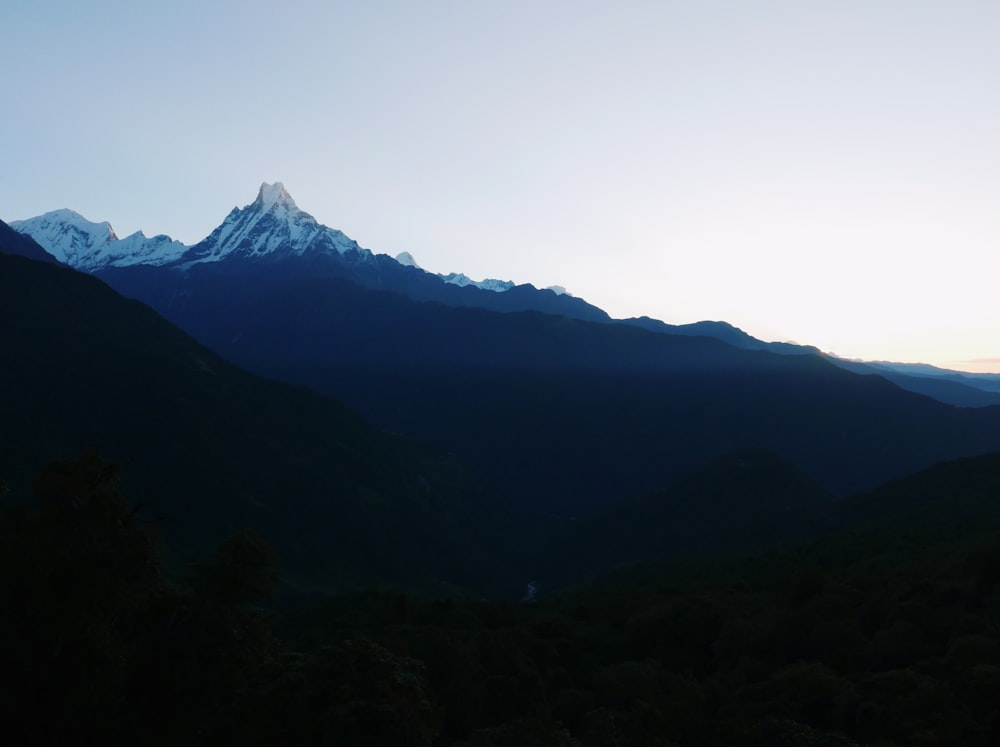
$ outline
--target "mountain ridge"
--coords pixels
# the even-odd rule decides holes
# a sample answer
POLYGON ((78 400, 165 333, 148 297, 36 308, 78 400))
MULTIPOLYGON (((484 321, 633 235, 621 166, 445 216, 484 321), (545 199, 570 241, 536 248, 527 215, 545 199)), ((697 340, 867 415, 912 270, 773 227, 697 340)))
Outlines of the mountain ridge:
MULTIPOLYGON (((248 261, 234 261, 258 286, 230 277, 243 296, 222 294, 220 262, 196 266, 186 275, 189 322, 200 321, 212 347, 228 359, 266 376, 313 388, 345 402, 384 429, 421 439, 456 455, 491 481, 491 491, 537 526, 523 532, 542 536, 571 518, 651 491, 726 453, 764 450, 829 491, 846 496, 944 459, 996 450, 1000 440, 1000 410, 962 411, 904 392, 881 377, 854 375, 815 355, 780 356, 766 350, 741 349, 707 336, 661 334, 626 324, 599 324, 537 312, 500 313, 416 301, 389 291, 365 288, 342 277, 281 278, 280 261, 263 275, 248 261)), ((135 423, 134 417, 171 390, 159 373, 137 367, 137 359, 171 349, 159 333, 120 330, 119 320, 151 312, 136 303, 94 321, 90 313, 111 301, 71 302, 76 292, 49 288, 12 267, 2 275, 12 286, 3 293, 17 325, 48 324, 5 340, 5 349, 19 353, 2 367, 7 416, 21 425, 5 453, 26 455, 38 443, 55 443, 36 426, 66 434, 80 428, 66 420, 67 413, 82 413, 80 420, 122 445, 125 431, 146 434, 145 442, 128 443, 133 458, 148 470, 162 455, 154 443, 175 450, 189 440, 199 452, 226 453, 202 420, 171 430, 179 439, 135 423), (115 402, 119 388, 145 388, 132 403, 95 415, 64 399, 62 389, 82 386, 93 403, 115 402), (118 338, 137 349, 133 352, 103 352, 118 338), (106 358, 114 363, 109 375, 90 368, 106 358)), ((226 478, 244 498, 223 501, 227 511, 271 521, 270 510, 249 509, 244 497, 259 495, 239 474, 246 468, 229 456, 222 459, 226 478)), ((269 440, 284 431, 243 415, 210 416, 215 405, 198 407, 211 421, 237 422, 241 431, 224 439, 242 445, 247 436, 269 440)), ((221 372, 208 351, 185 357, 185 375, 221 372)), ((284 433, 282 451, 312 453, 301 439, 284 433)), ((255 474, 250 482, 280 492, 273 479, 255 474)), ((183 394, 171 407, 171 415, 190 413, 183 394)), ((353 531, 361 536, 372 531, 354 522, 353 531)), ((108 294, 98 279, 80 277, 108 294)), ((411 497, 412 486, 391 487, 411 497)), ((192 392, 204 389, 205 380, 189 386, 192 392)), ((212 474, 203 462, 195 474, 212 474)), ((287 537, 304 529, 281 529, 287 537)), ((71 454, 69 441, 57 451, 71 454)), ((154 274, 177 270, 145 268, 154 274)))
POLYGON ((259 259, 291 254, 330 253, 341 255, 355 254, 355 261, 370 261, 373 254, 341 231, 324 226, 312 216, 299 208, 281 182, 265 183, 261 185, 256 200, 242 208, 234 208, 220 225, 178 259, 178 264, 185 269, 202 262, 217 262, 232 257, 259 259))
MULTIPOLYGON (((9 226, 29 236, 64 263, 87 272, 97 272, 108 267, 179 265, 186 269, 197 263, 219 261, 230 256, 259 259, 289 253, 297 255, 327 252, 343 255, 355 253, 360 261, 371 261, 374 253, 340 231, 321 224, 310 214, 300 209, 282 182, 264 183, 260 186, 256 199, 242 208, 234 207, 222 222, 204 239, 189 247, 163 234, 148 238, 140 231, 120 239, 109 222, 90 221, 71 209, 57 209, 29 219, 12 221, 9 226)), ((461 287, 471 286, 483 290, 503 292, 515 287, 514 281, 493 279, 477 281, 460 272, 436 273, 443 282, 461 287)), ((381 262, 388 260, 424 271, 407 251, 394 258, 382 257, 381 262)), ((567 293, 560 286, 549 289, 558 294, 567 293)))
MULTIPOLYGON (((420 301, 436 301, 455 306, 479 307, 499 311, 540 310, 594 321, 619 322, 666 334, 713 337, 740 348, 763 349, 787 355, 820 354, 818 348, 788 343, 760 341, 728 322, 705 321, 676 325, 645 317, 613 320, 604 311, 566 293, 562 287, 543 289, 492 279, 475 281, 460 272, 433 274, 422 269, 407 251, 394 258, 367 250, 338 229, 329 228, 299 208, 282 182, 262 183, 252 203, 234 210, 204 239, 190 248, 163 235, 147 238, 141 231, 119 240, 108 222, 92 223, 71 210, 54 211, 11 225, 31 236, 63 262, 105 278, 124 293, 153 303, 163 313, 169 302, 161 288, 149 287, 142 273, 146 267, 165 267, 185 272, 199 266, 228 259, 228 263, 266 261, 273 265, 263 272, 275 271, 274 264, 297 256, 303 263, 298 272, 345 277, 366 287, 391 290, 420 301)), ((1000 392, 991 380, 950 372, 932 377, 918 366, 844 361, 828 355, 829 360, 857 373, 882 375, 903 388, 960 407, 979 407, 1000 404, 1000 392)), ((154 285, 168 277, 176 293, 184 293, 176 279, 160 274, 154 285)), ((286 265, 279 272, 296 272, 286 265)), ((244 269, 232 271, 246 277, 244 269)))
POLYGON ((93 272, 109 266, 127 266, 139 264, 162 265, 172 263, 188 248, 166 235, 146 236, 141 230, 120 239, 109 222, 92 222, 71 209, 58 209, 30 219, 10 222, 9 227, 32 238, 47 251, 63 263, 84 271, 93 272))

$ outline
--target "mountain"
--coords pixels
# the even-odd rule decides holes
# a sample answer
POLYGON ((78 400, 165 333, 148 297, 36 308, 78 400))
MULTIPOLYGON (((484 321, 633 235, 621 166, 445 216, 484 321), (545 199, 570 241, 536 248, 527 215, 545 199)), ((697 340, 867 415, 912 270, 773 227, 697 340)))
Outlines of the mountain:
POLYGON ((674 328, 649 319, 618 323, 580 299, 522 285, 500 292, 457 286, 417 267, 411 256, 400 261, 371 252, 300 210, 281 184, 263 184, 252 204, 234 210, 214 232, 172 264, 100 268, 96 274, 125 295, 144 301, 219 354, 259 374, 310 387, 345 402, 383 428, 432 442, 458 455, 493 480, 509 501, 545 517, 577 514, 624 497, 648 492, 710 459, 743 448, 767 449, 787 459, 836 494, 847 495, 944 459, 994 450, 1000 446, 1000 409, 968 413, 904 392, 879 377, 848 374, 807 349, 762 343, 726 323, 708 322, 674 328))
POLYGON ((299 209, 283 185, 279 182, 272 184, 262 184, 256 200, 243 208, 234 208, 221 224, 205 239, 189 249, 178 261, 186 269, 201 262, 217 262, 228 259, 270 259, 313 254, 349 256, 356 262, 372 261, 373 253, 360 246, 340 231, 321 225, 310 215, 299 209))
MULTIPOLYGON (((958 409, 903 391, 881 376, 851 374, 808 349, 772 347, 721 321, 674 327, 651 320, 610 321, 575 299, 521 285, 502 292, 458 286, 417 267, 411 256, 395 259, 373 253, 300 211, 281 184, 263 186, 253 204, 234 210, 211 235, 170 262, 104 265, 94 273, 154 307, 223 357, 266 376, 309 387, 346 403, 383 429, 433 443, 465 461, 491 481, 491 491, 529 518, 511 537, 549 537, 574 517, 671 485, 709 461, 733 453, 767 453, 830 493, 847 496, 946 459, 1000 450, 1000 408, 958 409), (499 313, 482 299, 510 299, 499 313), (554 298, 568 314, 543 313, 554 298)), ((421 468, 443 476, 445 508, 432 520, 413 507, 372 516, 364 508, 356 521, 343 565, 358 576, 368 565, 350 559, 352 542, 379 524, 400 548, 414 547, 391 518, 403 514, 438 548, 456 548, 455 527, 469 526, 482 537, 480 508, 462 497, 476 491, 441 465, 421 468)), ((58 425, 44 434, 72 433, 61 412, 74 412, 74 404, 53 411, 30 374, 11 364, 11 392, 34 392, 23 401, 58 425)), ((125 389, 161 379, 148 372, 122 379, 132 353, 116 350, 106 354, 123 369, 106 372, 87 389, 113 402, 112 382, 125 389)), ((192 432, 201 440, 241 443, 239 435, 218 436, 201 421, 169 426, 155 442, 170 445, 192 432)), ((283 455, 315 453, 287 433, 288 423, 270 427, 264 443, 283 455)), ((135 393, 128 406, 110 418, 90 413, 79 419, 89 424, 128 422, 137 434, 149 426, 133 419, 145 406, 135 393)), ((247 505, 268 507, 269 500, 242 486, 222 501, 235 516, 258 516, 247 505)), ((272 522, 294 559, 308 543, 289 540, 307 529, 283 517, 272 522)), ((423 544, 413 549, 423 576, 448 577, 440 556, 432 563, 423 544)), ((414 495, 411 482, 382 485, 390 503, 414 495)), ((110 441, 140 464, 145 454, 119 432, 110 441)), ((371 468, 371 474, 407 474, 413 463, 403 460, 371 468)), ((226 476, 251 470, 229 452, 221 458, 226 476)), ((41 360, 64 360, 48 349, 24 360, 52 376, 41 360)), ((322 481, 306 470, 297 490, 309 496, 322 481)), ((73 322, 82 329, 111 329, 108 319, 73 322)), ((255 416, 219 416, 212 421, 250 423, 255 416)), ((105 343, 90 341, 77 356, 83 360, 105 343)), ((127 339, 160 340, 157 333, 132 331, 127 339)), ((26 341, 51 336, 40 328, 22 333, 26 341)), ((146 489, 165 506, 162 487, 150 482, 146 489)), ((384 434, 365 436, 385 455, 384 434)), ((199 402, 199 412, 211 413, 216 404, 199 402)), ((209 475, 209 466, 198 462, 197 475, 209 475)), ((161 343, 138 347, 147 356, 161 343)), ((58 391, 64 382, 39 379, 58 391)), ((422 466, 435 462, 418 449, 422 466)), ((147 394, 172 388, 158 383, 147 394)), ((195 417, 183 408, 175 416, 195 417)))
POLYGON ((28 220, 11 222, 10 227, 17 231, 31 236, 62 262, 81 269, 88 267, 90 257, 103 251, 113 242, 118 240, 109 223, 97 223, 89 221, 70 209, 62 209, 49 212, 28 220))
POLYGON ((876 361, 862 361, 848 360, 821 353, 816 347, 784 342, 765 342, 753 337, 739 328, 722 321, 704 321, 681 325, 672 325, 647 317, 621 320, 651 331, 669 334, 713 337, 736 347, 788 355, 822 355, 837 366, 862 375, 879 375, 908 391, 927 396, 944 403, 962 407, 986 407, 1000 404, 1000 375, 982 374, 970 374, 938 368, 924 364, 901 364, 876 361))
POLYGON ((486 279, 482 281, 475 281, 464 274, 455 272, 447 274, 437 274, 447 283, 461 287, 472 286, 485 290, 497 292, 504 292, 512 289, 516 285, 511 281, 506 281, 495 279, 486 279))
POLYGON ((226 276, 238 275, 251 284, 270 281, 266 276, 276 272, 283 277, 343 277, 365 287, 391 290, 417 300, 430 300, 454 306, 487 308, 499 311, 537 310, 602 321, 610 320, 605 312, 557 288, 539 290, 531 285, 491 279, 475 281, 460 273, 440 275, 424 271, 407 252, 395 258, 369 251, 340 231, 323 225, 297 206, 282 183, 262 184, 254 201, 243 208, 235 208, 210 235, 190 248, 161 235, 148 240, 140 233, 119 241, 108 223, 93 223, 67 209, 10 224, 35 239, 41 246, 71 266, 101 276, 127 296, 143 299, 162 311, 172 298, 185 293, 187 277, 210 272, 215 264, 225 268, 213 281, 224 285, 226 276), (153 267, 171 268, 171 273, 149 273, 153 267))
POLYGON ((718 563, 720 559, 778 552, 816 540, 835 545, 859 545, 858 538, 891 537, 919 543, 961 540, 995 535, 1000 525, 1000 452, 942 462, 863 492, 839 500, 802 472, 772 452, 748 450, 722 456, 674 480, 659 490, 618 504, 567 525, 540 553, 537 570, 541 584, 549 586, 640 564, 663 563, 690 565, 718 563))
POLYGON ((11 222, 10 227, 21 233, 30 236, 61 262, 83 271, 93 272, 106 267, 122 267, 140 264, 156 266, 170 263, 176 260, 187 250, 186 246, 162 234, 148 239, 140 230, 120 240, 108 222, 97 223, 89 221, 68 208, 49 212, 31 219, 11 222))
POLYGON ((542 516, 575 515, 617 499, 647 492, 717 456, 744 448, 764 448, 781 455, 838 495, 853 493, 944 459, 994 450, 1000 445, 1000 409, 961 410, 903 391, 880 377, 851 374, 814 355, 784 355, 735 348, 712 338, 654 333, 623 324, 595 323, 533 312, 503 314, 413 301, 397 294, 363 288, 347 281, 322 277, 250 287, 241 277, 231 278, 224 294, 213 277, 190 277, 184 301, 164 310, 219 353, 257 373, 305 385, 342 400, 387 429, 440 444, 492 478, 510 500, 542 516))
MULTIPOLYGON (((255 202, 241 209, 236 207, 219 227, 180 259, 181 264, 186 268, 201 262, 215 262, 228 258, 259 259, 314 254, 347 257, 355 263, 380 262, 387 264, 385 258, 376 260, 373 253, 339 231, 319 224, 314 217, 299 208, 281 182, 262 184, 255 202)), ((493 280, 475 281, 461 273, 437 274, 446 283, 462 287, 471 286, 484 290, 503 292, 516 286, 512 281, 493 280)), ((423 271, 409 253, 403 252, 393 260, 399 265, 423 271)))
POLYGON ((775 353, 793 355, 817 355, 820 351, 815 347, 783 342, 765 342, 750 335, 741 329, 723 321, 702 321, 680 325, 669 324, 649 317, 638 317, 620 320, 622 323, 629 324, 651 331, 666 334, 713 337, 735 347, 752 350, 767 350, 775 353))
POLYGON ((377 430, 338 403, 305 390, 252 376, 218 357, 139 302, 125 300, 97 279, 71 270, 4 254, 0 263, 0 404, 5 426, 0 434, 0 473, 15 497, 27 495, 32 478, 50 458, 74 457, 93 447, 122 467, 124 493, 141 504, 144 518, 166 517, 162 528, 179 561, 205 557, 210 549, 239 528, 251 526, 276 547, 288 581, 297 588, 329 591, 380 582, 446 592, 459 588, 494 588, 505 572, 486 526, 500 525, 477 481, 457 462, 435 450, 377 430))
MULTIPOLYGON (((256 283, 253 271, 303 277, 322 275, 346 278, 365 287, 391 290, 416 300, 429 300, 456 306, 484 308, 499 311, 539 310, 593 321, 614 322, 605 312, 555 286, 545 289, 494 279, 476 281, 459 272, 433 274, 423 270, 408 251, 391 258, 365 249, 341 231, 324 226, 298 207, 282 183, 262 184, 255 201, 243 208, 234 208, 219 227, 193 248, 164 236, 147 237, 140 232, 119 240, 108 223, 92 223, 71 210, 59 210, 11 225, 32 237, 64 263, 101 276, 125 294, 151 303, 163 312, 183 294, 190 269, 222 261, 226 271, 211 281, 221 286, 226 284, 226 276, 239 276, 242 282, 256 283), (183 270, 174 274, 148 273, 148 268, 165 266, 183 270), (249 262, 250 267, 233 268, 239 261, 249 262)), ((903 388, 960 407, 979 407, 1000 404, 1000 386, 994 380, 922 366, 845 361, 829 355, 831 361, 858 373, 882 375, 903 388)), ((713 337, 736 347, 792 355, 819 354, 815 347, 781 342, 764 342, 723 321, 703 321, 675 326, 645 316, 619 321, 664 334, 713 337)))
POLYGON ((1000 453, 989 453, 935 464, 926 469, 888 482, 871 491, 852 496, 840 504, 837 511, 841 525, 857 530, 878 531, 890 530, 913 537, 947 539, 995 533, 1000 525, 1000 453))
POLYGON ((927 378, 952 381, 990 392, 1000 392, 1000 373, 979 373, 949 370, 926 364, 915 364, 880 361, 868 361, 866 365, 881 370, 886 370, 913 377, 927 378))
POLYGON ((767 350, 774 353, 790 355, 812 355, 821 354, 834 364, 858 374, 882 376, 905 390, 931 397, 941 402, 961 407, 982 407, 1000 405, 1000 374, 972 374, 938 368, 924 364, 904 364, 876 361, 861 361, 849 360, 822 353, 815 347, 785 342, 765 342, 753 337, 739 328, 722 321, 704 321, 681 325, 672 325, 647 317, 620 320, 651 331, 669 334, 713 337, 736 347, 755 350, 767 350))
POLYGON ((965 412, 907 393, 878 376, 859 376, 840 369, 808 349, 762 343, 726 323, 707 322, 673 328, 650 319, 619 323, 578 298, 520 285, 501 292, 458 286, 417 267, 411 256, 398 260, 371 252, 300 210, 281 184, 263 184, 252 204, 234 210, 214 232, 171 263, 103 267, 95 273, 123 294, 144 301, 219 354, 259 374, 310 387, 345 402, 385 429, 432 442, 458 455, 493 480, 508 501, 543 517, 574 515, 628 496, 646 493, 711 459, 739 449, 766 449, 783 457, 838 495, 847 495, 945 459, 995 450, 1000 446, 1000 409, 965 412))
POLYGON ((827 356, 836 365, 855 373, 879 375, 907 390, 934 398, 939 401, 961 407, 982 407, 1000 405, 1000 374, 973 374, 943 369, 923 364, 901 364, 876 361, 862 362, 827 356))

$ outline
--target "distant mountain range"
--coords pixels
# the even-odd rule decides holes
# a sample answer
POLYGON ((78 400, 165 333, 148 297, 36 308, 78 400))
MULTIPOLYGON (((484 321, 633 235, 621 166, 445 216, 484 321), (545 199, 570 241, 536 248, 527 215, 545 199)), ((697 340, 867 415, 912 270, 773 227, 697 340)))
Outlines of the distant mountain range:
MULTIPOLYGON (((343 258, 349 263, 393 266, 389 262, 424 272, 409 253, 404 252, 393 260, 385 255, 375 255, 341 232, 318 223, 313 217, 299 208, 281 183, 261 185, 256 201, 243 208, 234 208, 219 227, 197 245, 190 247, 163 235, 148 238, 140 231, 120 240, 109 222, 92 222, 70 209, 60 209, 26 220, 13 221, 10 226, 19 232, 31 236, 59 261, 86 272, 95 273, 108 268, 142 265, 155 266, 175 265, 188 268, 195 264, 236 258, 259 259, 295 255, 324 255, 343 258)), ((491 279, 475 281, 460 272, 435 276, 446 284, 502 292, 515 288, 514 282, 491 279)), ((566 294, 563 288, 552 288, 552 293, 566 294)))
POLYGON ((59 261, 81 271, 92 272, 111 266, 126 266, 139 264, 160 265, 175 261, 186 251, 188 247, 163 235, 148 238, 140 231, 121 240, 108 222, 98 223, 90 221, 74 211, 67 209, 60 209, 26 220, 12 222, 10 226, 19 232, 30 236, 59 261))
MULTIPOLYGON (((300 589, 335 590, 383 581, 426 589, 509 589, 535 569, 566 581, 616 564, 755 547, 813 535, 847 520, 824 509, 835 497, 857 493, 949 458, 1000 451, 1000 407, 956 408, 900 389, 882 376, 854 374, 807 349, 769 346, 724 323, 702 323, 709 337, 647 319, 613 322, 578 299, 522 285, 505 291, 461 286, 341 240, 294 214, 282 189, 262 190, 255 204, 234 212, 206 240, 161 263, 107 263, 93 273, 141 297, 215 351, 209 351, 138 303, 126 301, 99 282, 58 264, 28 237, 0 224, 0 251, 48 263, 0 255, 3 326, 0 386, 6 429, 0 443, 0 475, 20 494, 45 460, 95 446, 126 465, 129 486, 153 515, 164 514, 179 558, 191 558, 239 526, 254 525, 278 547, 289 580, 300 589), (378 429, 324 396, 250 376, 216 354, 255 372, 313 389, 349 404, 378 429), (506 298, 511 306, 561 304, 564 312, 489 309, 490 299, 506 298), (285 250, 294 234, 302 251, 285 250)), ((859 520, 875 504, 851 499, 859 520)))
POLYGON ((839 359, 831 356, 830 360, 847 370, 859 373, 880 375, 907 390, 926 395, 943 402, 962 407, 982 407, 1000 404, 1000 374, 959 372, 942 369, 924 364, 912 364, 875 361, 867 362, 839 359))
POLYGON ((675 328, 649 319, 614 321, 579 299, 535 288, 464 285, 357 247, 298 216, 273 186, 198 245, 177 250, 167 238, 133 263, 106 228, 54 231, 68 241, 60 256, 98 260, 90 275, 66 266, 26 236, 0 223, 0 574, 4 704, 0 719, 16 743, 212 742, 404 744, 837 744, 997 744, 997 599, 1000 575, 1000 407, 956 407, 897 387, 894 376, 990 394, 995 378, 977 378, 981 390, 946 372, 834 361, 809 349, 763 343, 722 322, 675 328), (279 598, 267 601, 274 548, 278 559, 279 598), (125 299, 109 282, 149 302, 125 299))
MULTIPOLYGON (((182 251, 166 240, 163 253, 138 263, 119 255, 109 226, 72 221, 60 232, 50 218, 17 222, 66 258, 98 257, 99 264, 81 264, 125 295, 142 300, 216 352, 254 372, 309 387, 347 403, 381 427, 448 448, 491 479, 506 499, 541 516, 567 516, 653 489, 712 458, 739 449, 766 449, 782 456, 836 494, 853 493, 944 459, 1000 449, 1000 409, 960 410, 905 392, 878 376, 856 376, 807 347, 762 342, 721 321, 674 326, 646 318, 618 321, 581 299, 528 285, 465 284, 421 270, 411 256, 399 260, 372 252, 300 210, 280 183, 262 185, 253 203, 233 210, 206 239, 182 251)), ((912 389, 939 381, 893 373, 897 383, 912 389)), ((947 384, 988 400, 996 395, 954 381, 947 384)))
MULTIPOLYGON (((435 275, 424 271, 407 251, 394 258, 367 250, 338 230, 322 225, 298 207, 281 182, 261 185, 257 198, 244 208, 234 208, 219 227, 198 244, 190 247, 161 234, 148 239, 141 231, 120 240, 108 222, 91 222, 72 210, 62 209, 9 224, 19 232, 31 236, 58 261, 105 278, 125 294, 145 300, 162 309, 170 302, 158 287, 161 277, 144 271, 151 267, 191 270, 196 266, 228 260, 225 275, 246 275, 233 267, 236 260, 278 262, 284 271, 344 277, 364 287, 391 290, 416 300, 503 311, 537 310, 592 321, 614 322, 604 311, 570 295, 561 287, 542 289, 495 279, 476 281, 459 272, 435 275), (295 270, 283 262, 293 255, 303 260, 295 270)), ((830 361, 857 373, 882 375, 905 389, 962 407, 978 407, 1000 404, 1000 375, 975 375, 918 365, 849 361, 829 356, 830 361)), ((726 322, 708 320, 678 326, 643 317, 617 321, 666 334, 713 337, 740 348, 766 350, 783 354, 822 354, 816 348, 789 343, 760 341, 726 322)), ((225 284, 226 277, 216 277, 212 282, 225 284)))

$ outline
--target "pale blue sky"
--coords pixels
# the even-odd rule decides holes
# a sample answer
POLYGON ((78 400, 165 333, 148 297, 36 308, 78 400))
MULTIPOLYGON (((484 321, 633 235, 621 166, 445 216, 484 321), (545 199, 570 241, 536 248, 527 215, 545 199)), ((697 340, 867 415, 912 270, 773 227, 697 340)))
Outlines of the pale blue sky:
POLYGON ((792 339, 843 355, 974 367, 967 361, 1000 357, 1000 303, 996 303, 1000 244, 1000 2, 958 0, 593 2, 582 0, 385 2, 60 0, 6 0, 0 7, 2 85, 0 218, 10 221, 69 206, 92 220, 109 220, 121 236, 139 229, 193 243, 208 234, 233 207, 251 202, 261 181, 282 181, 302 208, 377 252, 410 252, 425 269, 565 287, 617 316, 648 315, 675 323, 722 318, 766 339, 792 339))

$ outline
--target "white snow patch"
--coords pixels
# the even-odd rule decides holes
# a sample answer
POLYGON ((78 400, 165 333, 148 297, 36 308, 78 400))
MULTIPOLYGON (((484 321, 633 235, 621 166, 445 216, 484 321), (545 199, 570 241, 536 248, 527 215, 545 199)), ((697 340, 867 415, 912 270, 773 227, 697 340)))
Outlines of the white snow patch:
POLYGON ((163 235, 147 238, 141 231, 119 240, 109 222, 91 222, 73 210, 61 209, 22 221, 15 221, 10 224, 12 228, 31 237, 57 259, 77 269, 85 271, 92 271, 111 266, 121 267, 136 264, 160 265, 178 259, 188 247, 163 235))
POLYGON ((401 265, 422 269, 416 262, 412 255, 408 252, 405 251, 398 254, 394 259, 401 265))
POLYGON ((444 274, 438 273, 438 276, 447 283, 462 287, 473 286, 485 290, 497 292, 503 292, 512 289, 515 284, 511 281, 506 281, 495 279, 485 279, 481 281, 474 281, 464 273, 454 273, 444 274))
POLYGON ((299 209, 281 182, 270 184, 265 182, 261 186, 256 201, 242 208, 234 208, 222 224, 205 239, 195 246, 195 250, 185 263, 186 268, 198 263, 219 261, 230 256, 254 258, 280 253, 301 255, 308 251, 333 251, 341 255, 356 251, 365 261, 374 256, 340 231, 320 224, 309 214, 299 209))

